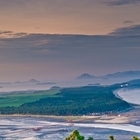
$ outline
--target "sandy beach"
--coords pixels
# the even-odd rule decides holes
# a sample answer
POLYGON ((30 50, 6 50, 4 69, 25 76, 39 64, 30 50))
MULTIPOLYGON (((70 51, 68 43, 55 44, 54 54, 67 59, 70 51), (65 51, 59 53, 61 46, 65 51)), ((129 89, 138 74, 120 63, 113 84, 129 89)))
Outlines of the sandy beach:
POLYGON ((2 115, 1 113, 0 118, 7 117, 27 117, 44 118, 49 118, 61 120, 64 122, 87 122, 102 123, 119 124, 124 124, 128 123, 129 124, 134 123, 139 120, 140 120, 140 108, 134 108, 131 110, 123 113, 117 114, 104 115, 92 116, 84 116, 86 115, 82 116, 55 116, 51 115, 53 116, 47 115, 29 115, 31 114, 27 115, 18 114, 8 115, 2 115))

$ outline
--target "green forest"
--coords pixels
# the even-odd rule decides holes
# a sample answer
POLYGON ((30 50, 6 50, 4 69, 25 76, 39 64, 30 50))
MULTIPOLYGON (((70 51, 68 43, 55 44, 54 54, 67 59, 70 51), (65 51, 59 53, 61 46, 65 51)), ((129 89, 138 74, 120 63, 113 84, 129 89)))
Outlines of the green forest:
POLYGON ((30 114, 51 115, 63 115, 61 116, 68 115, 88 115, 92 113, 107 113, 124 111, 128 109, 130 109, 130 105, 126 102, 116 97, 113 93, 114 90, 118 88, 118 86, 86 86, 84 87, 68 88, 64 88, 57 90, 54 91, 52 90, 48 92, 47 91, 43 91, 32 93, 27 95, 27 93, 17 94, 12 93, 12 95, 3 96, 3 98, 1 95, 0 101, 1 105, 0 106, 0 113, 3 114, 30 114), (22 100, 22 104, 20 103, 19 105, 19 100, 22 100), (10 104, 8 104, 8 99, 10 100, 10 104), (26 103, 24 99, 24 98, 26 98, 26 103), (7 102, 4 101, 7 100, 7 102))

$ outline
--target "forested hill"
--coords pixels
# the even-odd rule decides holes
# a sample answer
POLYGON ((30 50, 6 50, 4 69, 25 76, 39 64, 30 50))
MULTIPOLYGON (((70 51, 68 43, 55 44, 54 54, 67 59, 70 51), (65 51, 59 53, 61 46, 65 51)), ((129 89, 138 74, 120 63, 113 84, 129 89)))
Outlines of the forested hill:
POLYGON ((43 98, 35 101, 33 102, 29 102, 21 105, 17 107, 1 107, 0 110, 1 114, 18 114, 16 113, 25 114, 29 114, 58 115, 85 115, 93 113, 103 113, 118 112, 130 108, 130 106, 127 102, 123 101, 120 99, 116 98, 114 94, 113 93, 114 87, 108 87, 110 86, 105 87, 97 86, 88 86, 84 87, 70 88, 65 88, 61 89, 59 93, 55 94, 50 97, 43 98))

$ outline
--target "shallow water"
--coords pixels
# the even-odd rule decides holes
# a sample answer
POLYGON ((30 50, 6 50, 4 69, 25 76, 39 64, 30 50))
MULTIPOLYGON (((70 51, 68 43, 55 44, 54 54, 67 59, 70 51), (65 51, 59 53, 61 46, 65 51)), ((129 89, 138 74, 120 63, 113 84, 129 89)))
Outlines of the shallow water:
POLYGON ((133 90, 129 89, 122 89, 118 91, 117 94, 124 100, 129 103, 140 105, 140 89, 131 89, 133 90))
POLYGON ((128 140, 134 135, 140 136, 140 127, 138 126, 131 125, 127 124, 100 124, 76 123, 72 124, 59 120, 43 118, 23 117, 10 117, 2 118, 1 116, 0 121, 0 140, 11 140, 15 139, 19 140, 53 140, 51 139, 58 140, 62 140, 71 133, 75 129, 79 130, 81 134, 87 137, 92 136, 96 140, 96 139, 105 140, 109 139, 108 137, 113 134, 116 138, 120 140, 123 138, 123 140, 127 139, 128 140))

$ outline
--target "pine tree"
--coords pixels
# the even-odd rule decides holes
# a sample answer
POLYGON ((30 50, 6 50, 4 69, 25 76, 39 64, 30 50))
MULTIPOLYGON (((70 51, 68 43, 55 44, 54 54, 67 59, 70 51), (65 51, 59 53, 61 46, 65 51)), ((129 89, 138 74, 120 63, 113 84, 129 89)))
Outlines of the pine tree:
POLYGON ((115 140, 114 136, 112 134, 110 137, 110 140, 115 140))
MULTIPOLYGON (((80 134, 78 130, 74 130, 72 133, 71 135, 70 133, 70 136, 65 138, 65 140, 85 140, 85 137, 81 135, 80 134)), ((93 140, 93 138, 91 137, 89 137, 88 140, 93 140)))
POLYGON ((140 138, 139 138, 135 136, 133 136, 133 140, 140 140, 140 138))

